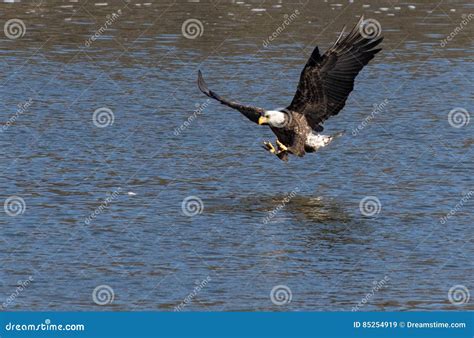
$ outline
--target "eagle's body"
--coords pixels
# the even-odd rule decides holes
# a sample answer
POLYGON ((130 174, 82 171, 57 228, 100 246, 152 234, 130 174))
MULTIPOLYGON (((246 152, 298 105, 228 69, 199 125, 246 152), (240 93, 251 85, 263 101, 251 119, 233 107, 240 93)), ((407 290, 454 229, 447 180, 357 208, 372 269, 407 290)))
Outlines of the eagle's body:
POLYGON ((324 135, 314 132, 303 114, 293 111, 287 111, 283 112, 275 111, 267 111, 270 115, 279 113, 284 116, 284 118, 276 119, 277 128, 270 124, 271 129, 275 134, 281 143, 286 146, 287 150, 277 154, 279 158, 286 161, 288 153, 291 153, 298 156, 304 156, 304 154, 314 152, 326 146, 336 137, 341 135, 342 133, 330 136, 331 135, 324 135))
POLYGON ((323 130, 322 123, 330 117, 337 114, 344 107, 346 100, 353 88, 355 78, 360 71, 381 49, 376 47, 384 38, 368 37, 360 33, 364 23, 363 16, 350 33, 344 36, 344 29, 334 44, 324 55, 320 55, 318 47, 315 48, 301 73, 299 83, 294 97, 290 105, 282 110, 265 110, 261 108, 243 105, 239 103, 225 99, 208 89, 200 71, 198 75, 198 85, 201 91, 208 96, 230 107, 238 110, 251 121, 260 124, 268 125, 277 137, 277 149, 269 142, 265 142, 265 149, 275 154, 282 160, 288 160, 288 154, 292 154, 302 157, 307 152, 312 152, 329 144, 336 135, 330 136, 317 134, 323 130))

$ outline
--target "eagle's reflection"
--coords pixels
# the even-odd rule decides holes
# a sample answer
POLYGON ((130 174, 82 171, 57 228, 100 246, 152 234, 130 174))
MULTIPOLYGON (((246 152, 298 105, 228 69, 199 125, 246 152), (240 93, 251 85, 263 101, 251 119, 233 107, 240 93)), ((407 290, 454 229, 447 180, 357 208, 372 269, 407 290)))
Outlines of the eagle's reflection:
MULTIPOLYGON (((299 194, 293 196, 289 193, 280 193, 269 196, 250 196, 236 200, 234 207, 249 214, 247 216, 252 219, 252 223, 257 225, 260 233, 273 238, 278 238, 283 241, 293 241, 305 247, 311 247, 315 245, 329 247, 343 243, 348 244, 362 244, 367 241, 366 234, 372 232, 369 225, 355 215, 349 207, 347 201, 325 196, 312 196, 299 194), (259 214, 257 222, 255 216, 257 212, 259 214)), ((235 208, 232 212, 236 212, 235 208)))
POLYGON ((287 211, 299 221, 310 221, 314 223, 325 223, 329 222, 334 223, 349 223, 352 219, 351 215, 345 210, 342 203, 337 200, 320 196, 315 197, 311 196, 296 196, 287 203, 287 211))
POLYGON ((291 191, 293 192, 280 193, 273 195, 251 195, 244 197, 231 196, 214 199, 208 199, 204 201, 207 213, 244 213, 255 222, 255 217, 257 213, 261 216, 261 222, 267 223, 280 220, 301 222, 314 224, 323 223, 341 223, 346 224, 354 221, 353 216, 347 211, 344 202, 330 197, 318 196, 310 196, 299 194, 299 192, 291 191))

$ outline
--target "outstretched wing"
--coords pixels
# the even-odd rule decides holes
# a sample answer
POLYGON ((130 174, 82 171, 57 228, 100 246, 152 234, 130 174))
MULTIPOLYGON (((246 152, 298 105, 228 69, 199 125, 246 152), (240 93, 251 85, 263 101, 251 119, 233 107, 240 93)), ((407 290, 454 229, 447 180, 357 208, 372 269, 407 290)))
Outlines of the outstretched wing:
POLYGON ((214 92, 208 89, 207 85, 203 79, 201 71, 199 69, 198 74, 198 86, 201 91, 202 92, 209 97, 214 99, 227 106, 240 111, 244 115, 250 120, 255 123, 258 123, 258 119, 264 113, 264 109, 256 107, 243 105, 237 102, 228 100, 223 98, 214 92))
POLYGON ((380 48, 373 49, 383 40, 383 37, 378 38, 379 32, 375 32, 377 36, 371 37, 363 32, 365 23, 363 16, 349 34, 344 37, 344 29, 332 47, 321 57, 317 46, 302 71, 296 93, 290 105, 287 109, 303 113, 314 130, 322 130, 321 123, 330 117, 337 114, 344 106, 347 98, 353 89, 355 78, 365 65, 382 49, 380 48))

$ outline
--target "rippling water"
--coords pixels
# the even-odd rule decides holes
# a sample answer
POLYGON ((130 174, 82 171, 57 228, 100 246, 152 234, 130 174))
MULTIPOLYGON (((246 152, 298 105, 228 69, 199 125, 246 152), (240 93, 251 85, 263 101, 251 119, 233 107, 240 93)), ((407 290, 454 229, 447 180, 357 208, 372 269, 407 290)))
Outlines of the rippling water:
POLYGON ((468 18, 474 6, 458 0, 440 4, 399 2, 395 7, 384 1, 275 3, 233 2, 204 3, 179 1, 162 4, 135 2, 39 2, 1 4, 5 28, 1 41, 0 142, 2 149, 0 183, 5 210, 0 213, 0 302, 6 310, 208 310, 308 310, 406 310, 473 309, 472 300, 456 306, 448 298, 450 288, 474 291, 472 217, 473 122, 447 119, 454 108, 457 117, 472 117, 474 20, 468 18), (275 139, 270 131, 252 124, 237 113, 205 98, 196 88, 196 71, 201 68, 211 87, 224 96, 272 109, 290 103, 302 67, 316 43, 325 51, 344 24, 353 25, 361 14, 378 21, 384 33, 383 51, 360 75, 344 110, 325 124, 327 133, 346 130, 346 135, 318 153, 283 163, 260 148, 262 141, 275 139), (195 200, 187 214, 183 213, 182 201, 191 196, 195 200), (299 14, 282 30, 276 30, 296 9, 299 14), (181 32, 184 21, 195 18, 193 30, 181 32), (6 28, 8 19, 16 19, 16 27, 6 28))

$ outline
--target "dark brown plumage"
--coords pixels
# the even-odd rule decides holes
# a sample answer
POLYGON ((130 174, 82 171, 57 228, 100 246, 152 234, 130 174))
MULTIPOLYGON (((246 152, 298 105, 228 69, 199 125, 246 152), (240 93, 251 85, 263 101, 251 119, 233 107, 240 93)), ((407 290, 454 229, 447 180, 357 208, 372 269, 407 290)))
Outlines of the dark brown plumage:
MULTIPOLYGON (((356 26, 345 36, 343 30, 334 44, 321 56, 318 47, 315 48, 301 73, 299 83, 294 97, 291 103, 283 112, 285 116, 285 123, 276 126, 269 125, 285 149, 279 146, 280 152, 276 153, 280 159, 286 160, 289 153, 304 157, 305 152, 316 151, 307 141, 310 134, 323 131, 322 123, 331 116, 337 115, 344 106, 347 99, 354 86, 354 80, 362 69, 382 48, 374 48, 379 45, 383 37, 371 37, 361 34, 361 30, 364 20, 362 16, 356 26)), ((261 108, 243 105, 239 103, 225 99, 208 89, 200 71, 198 71, 198 86, 203 93, 227 106, 238 110, 249 119, 258 124, 260 119, 265 114, 265 110, 261 108)), ((267 150, 271 150, 267 144, 267 150)))

